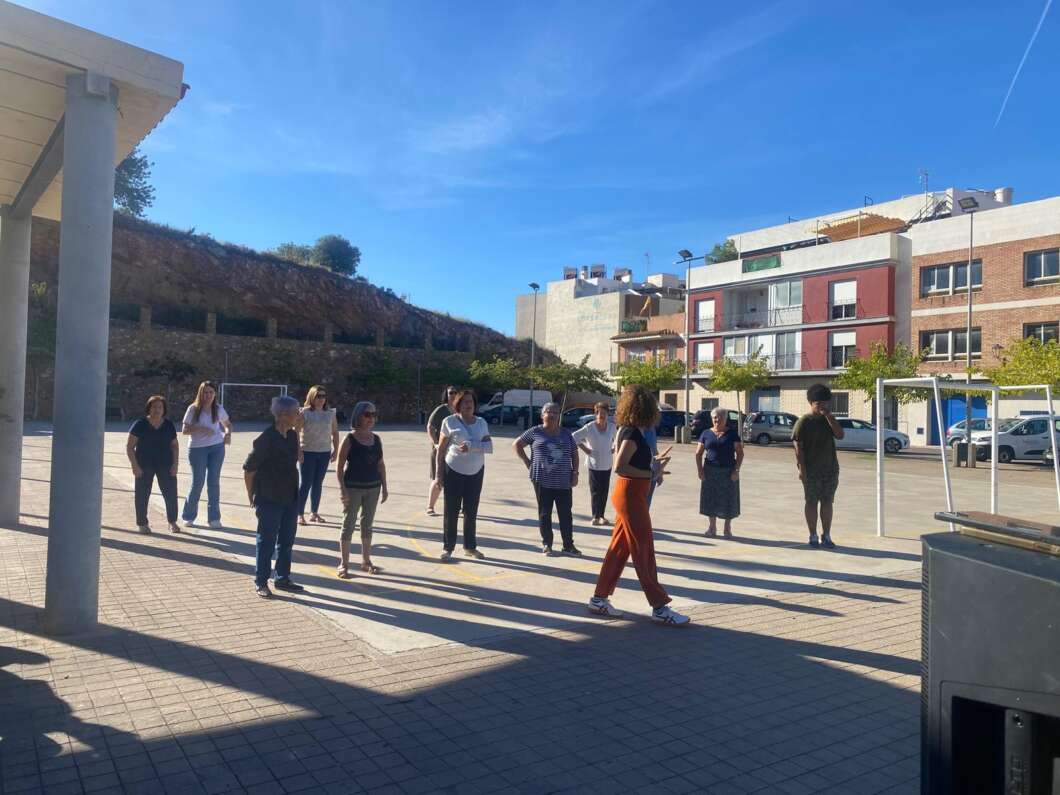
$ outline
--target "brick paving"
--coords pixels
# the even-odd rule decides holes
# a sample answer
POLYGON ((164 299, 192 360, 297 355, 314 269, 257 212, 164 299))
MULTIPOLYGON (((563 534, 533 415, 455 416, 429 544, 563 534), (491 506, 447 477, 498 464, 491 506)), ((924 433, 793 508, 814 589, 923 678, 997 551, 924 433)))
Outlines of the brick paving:
POLYGON ((218 548, 181 538, 128 532, 129 495, 109 480, 105 499, 99 631, 76 638, 51 639, 41 631, 46 541, 47 466, 27 452, 24 524, 0 532, 0 793, 330 793, 511 792, 911 793, 918 791, 919 571, 913 570, 828 583, 827 587, 695 607, 693 627, 653 626, 645 617, 513 632, 480 641, 384 654, 292 597, 262 603, 249 593, 247 571, 218 548))

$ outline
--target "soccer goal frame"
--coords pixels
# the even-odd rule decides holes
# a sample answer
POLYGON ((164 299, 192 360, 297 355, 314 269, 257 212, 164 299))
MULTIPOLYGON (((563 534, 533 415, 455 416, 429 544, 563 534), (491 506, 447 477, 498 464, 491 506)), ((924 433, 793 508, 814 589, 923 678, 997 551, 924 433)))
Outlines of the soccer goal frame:
POLYGON ((225 406, 225 397, 226 387, 242 387, 263 388, 276 389, 280 390, 280 395, 285 397, 288 393, 288 385, 284 384, 245 383, 239 382, 221 382, 220 387, 219 401, 221 405, 225 406))
MULTIPOLYGON (((921 388, 930 388, 933 392, 936 418, 940 436, 939 448, 946 494, 947 510, 951 515, 955 511, 950 477, 941 400, 941 391, 956 392, 969 392, 969 386, 933 376, 926 377, 887 379, 876 379, 876 419, 877 448, 876 452, 877 536, 885 537, 885 521, 884 498, 885 485, 884 450, 884 425, 883 418, 885 390, 886 386, 921 388)), ((1047 384, 1001 386, 991 383, 976 383, 970 387, 973 392, 989 392, 991 396, 991 513, 997 514, 999 505, 997 460, 999 412, 999 400, 1002 392, 1044 392, 1048 407, 1050 438, 1058 506, 1060 508, 1060 460, 1057 456, 1057 434, 1054 424, 1054 411, 1052 387, 1047 384)), ((966 428, 966 440, 971 441, 971 428, 966 428)), ((956 530, 955 524, 949 523, 950 531, 956 530)))

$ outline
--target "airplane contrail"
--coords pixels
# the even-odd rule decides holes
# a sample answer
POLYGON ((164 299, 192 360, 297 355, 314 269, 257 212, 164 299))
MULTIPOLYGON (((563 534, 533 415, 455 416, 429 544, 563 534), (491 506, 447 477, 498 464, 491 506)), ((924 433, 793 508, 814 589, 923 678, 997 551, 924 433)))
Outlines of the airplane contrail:
POLYGON ((1052 4, 1052 0, 1047 0, 1040 18, 1021 59, 1007 91, 995 122, 994 126, 995 130, 1001 119, 1018 78, 1030 51, 1033 46, 1052 4))

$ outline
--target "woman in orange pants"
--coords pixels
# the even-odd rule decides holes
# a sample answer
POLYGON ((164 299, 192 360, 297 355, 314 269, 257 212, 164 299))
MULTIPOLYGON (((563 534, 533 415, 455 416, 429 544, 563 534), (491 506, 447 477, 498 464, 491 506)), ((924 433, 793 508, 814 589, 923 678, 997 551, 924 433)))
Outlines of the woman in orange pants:
POLYGON ((654 457, 643 432, 659 423, 659 409, 654 396, 642 386, 631 386, 624 390, 617 405, 615 419, 617 424, 615 470, 617 477, 611 501, 616 513, 611 543, 603 561, 595 592, 588 605, 590 612, 615 618, 623 615, 609 601, 628 559, 632 555, 637 576, 652 609, 652 619, 661 623, 679 625, 688 623, 691 619, 669 608, 670 597, 658 582, 653 541, 653 532, 648 506, 648 493, 652 481, 656 476, 656 467, 664 467, 669 458, 664 455, 654 457))

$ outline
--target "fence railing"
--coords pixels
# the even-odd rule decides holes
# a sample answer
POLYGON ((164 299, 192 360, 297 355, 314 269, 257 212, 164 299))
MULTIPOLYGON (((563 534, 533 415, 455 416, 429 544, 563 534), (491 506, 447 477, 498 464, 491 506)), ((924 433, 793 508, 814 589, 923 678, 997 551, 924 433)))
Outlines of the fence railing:
MULTIPOLYGON (((870 316, 860 300, 850 303, 828 304, 821 309, 812 310, 807 306, 788 307, 740 313, 727 313, 722 316, 719 330, 727 331, 738 330, 753 330, 813 323, 821 323, 837 320, 862 319, 870 316)), ((696 320, 695 330, 698 333, 708 333, 715 330, 715 322, 714 317, 696 320)))
MULTIPOLYGON (((808 369, 808 360, 805 352, 794 352, 796 353, 766 354, 760 356, 771 370, 778 372, 808 369)), ((692 373, 708 373, 714 368, 715 360, 700 362, 696 362, 693 368, 692 373)), ((721 357, 739 363, 745 363, 753 357, 748 354, 734 354, 721 357)))

